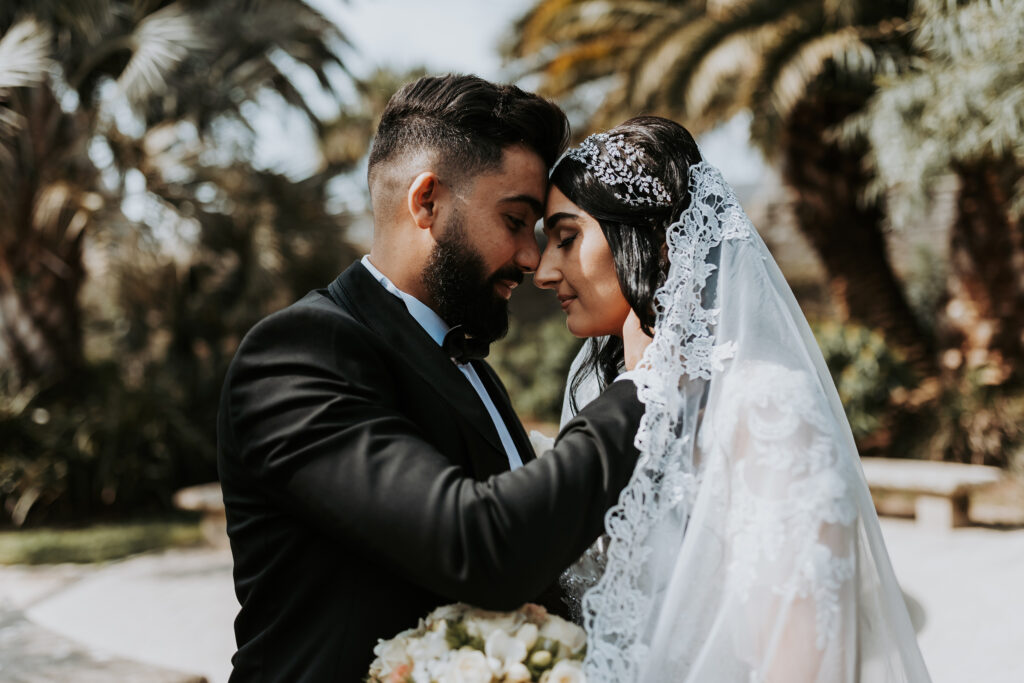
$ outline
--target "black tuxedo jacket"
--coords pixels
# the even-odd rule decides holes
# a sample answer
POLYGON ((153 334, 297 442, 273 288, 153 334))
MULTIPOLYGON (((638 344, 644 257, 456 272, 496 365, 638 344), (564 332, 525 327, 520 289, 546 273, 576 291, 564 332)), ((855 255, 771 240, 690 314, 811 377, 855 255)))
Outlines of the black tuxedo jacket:
POLYGON ((467 379, 409 314, 403 302, 385 289, 357 262, 330 285, 260 322, 245 336, 227 374, 218 414, 218 462, 234 561, 235 592, 242 607, 234 625, 237 644, 232 681, 360 681, 365 677, 377 639, 391 637, 440 605, 462 600, 489 609, 511 610, 536 597, 601 534, 604 514, 628 480, 638 455, 632 443, 643 410, 631 381, 618 381, 562 430, 554 450, 537 459, 496 375, 483 361, 474 364, 511 431, 526 465, 513 472, 488 414, 467 379))

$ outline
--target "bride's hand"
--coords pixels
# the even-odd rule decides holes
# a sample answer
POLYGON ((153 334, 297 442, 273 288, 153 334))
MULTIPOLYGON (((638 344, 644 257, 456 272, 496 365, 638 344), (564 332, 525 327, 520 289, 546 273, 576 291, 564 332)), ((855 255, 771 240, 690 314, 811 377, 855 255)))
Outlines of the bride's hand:
POLYGON ((635 312, 631 309, 624 323, 622 330, 625 369, 629 371, 634 369, 641 359, 645 350, 652 340, 641 328, 639 319, 635 312))

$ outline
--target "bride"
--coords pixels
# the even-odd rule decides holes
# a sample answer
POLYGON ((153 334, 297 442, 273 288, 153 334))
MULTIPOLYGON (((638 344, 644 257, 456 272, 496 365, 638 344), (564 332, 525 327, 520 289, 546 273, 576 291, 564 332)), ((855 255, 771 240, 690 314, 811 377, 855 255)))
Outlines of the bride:
POLYGON ((630 315, 652 339, 631 373, 646 411, 635 441, 641 457, 629 484, 606 517, 606 536, 562 578, 589 637, 584 670, 589 682, 688 681, 696 683, 929 681, 902 596, 893 574, 847 420, 820 351, 784 277, 719 172, 704 161, 687 130, 666 118, 638 117, 588 139, 561 158, 552 171, 544 229, 548 239, 534 282, 557 293, 574 335, 591 338, 575 362, 567 391, 566 416, 578 410, 625 367, 621 331, 630 315))

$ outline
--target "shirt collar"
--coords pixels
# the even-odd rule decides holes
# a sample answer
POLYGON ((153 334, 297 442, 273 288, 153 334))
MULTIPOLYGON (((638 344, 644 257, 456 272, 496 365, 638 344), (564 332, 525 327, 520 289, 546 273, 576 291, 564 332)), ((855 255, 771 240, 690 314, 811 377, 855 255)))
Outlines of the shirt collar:
POLYGON ((434 311, 415 297, 399 289, 369 261, 368 255, 364 255, 361 260, 362 264, 381 285, 391 294, 398 297, 404 302, 409 313, 437 344, 441 346, 450 326, 434 311))

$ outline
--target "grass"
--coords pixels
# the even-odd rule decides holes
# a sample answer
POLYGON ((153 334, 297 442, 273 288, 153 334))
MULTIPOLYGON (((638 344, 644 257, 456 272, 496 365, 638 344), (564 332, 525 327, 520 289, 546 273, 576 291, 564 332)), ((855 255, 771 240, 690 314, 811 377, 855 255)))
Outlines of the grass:
POLYGON ((198 545, 203 542, 198 521, 176 518, 169 520, 141 521, 116 524, 98 524, 81 528, 42 528, 0 532, 0 564, 94 563, 117 559, 142 552, 166 548, 198 545))

